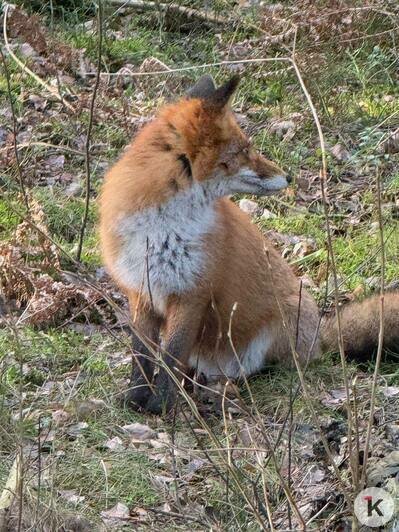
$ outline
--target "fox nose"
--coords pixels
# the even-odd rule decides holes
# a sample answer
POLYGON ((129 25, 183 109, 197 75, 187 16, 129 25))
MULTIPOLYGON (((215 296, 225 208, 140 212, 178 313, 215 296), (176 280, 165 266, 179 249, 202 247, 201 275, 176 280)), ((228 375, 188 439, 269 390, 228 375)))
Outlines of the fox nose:
POLYGON ((291 175, 287 174, 285 177, 289 185, 291 183, 293 179, 291 175))

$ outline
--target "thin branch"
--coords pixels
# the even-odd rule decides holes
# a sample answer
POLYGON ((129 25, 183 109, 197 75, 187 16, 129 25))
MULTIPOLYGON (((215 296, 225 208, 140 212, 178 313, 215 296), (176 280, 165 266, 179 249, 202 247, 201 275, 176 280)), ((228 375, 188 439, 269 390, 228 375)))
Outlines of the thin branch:
POLYGON ((367 469, 368 455, 371 435, 374 419, 375 404, 376 400, 377 382, 381 360, 383 347, 384 325, 384 302, 385 280, 385 252, 381 198, 381 183, 380 174, 377 168, 376 182, 377 180, 377 203, 379 231, 381 250, 381 277, 380 300, 380 316, 379 333, 377 353, 371 391, 371 395, 370 410, 365 443, 363 465, 361 479, 361 487, 365 484, 367 469))
POLYGON ((354 465, 352 447, 352 426, 353 424, 350 397, 350 392, 344 348, 341 319, 339 300, 338 281, 337 271, 332 240, 332 233, 329 214, 327 186, 327 163, 325 143, 323 133, 316 109, 304 82, 294 57, 294 55, 291 61, 303 92, 306 98, 312 114, 318 133, 321 151, 322 167, 320 171, 320 182, 325 221, 326 221, 327 244, 330 259, 333 278, 335 304, 338 335, 338 341, 346 398, 348 409, 348 448, 350 459, 352 475, 355 484, 358 472, 354 465))
POLYGON ((18 175, 19 183, 24 202, 27 212, 29 212, 29 205, 28 198, 25 187, 24 182, 18 151, 17 142, 17 123, 15 111, 12 96, 12 94, 9 73, 6 61, 1 46, 0 47, 0 53, 2 60, 5 76, 7 88, 7 92, 12 116, 13 138, 13 144, 16 163, 18 175))
MULTIPOLYGON (((85 152, 71 148, 68 146, 62 145, 58 145, 50 143, 39 141, 17 144, 16 147, 17 150, 26 149, 37 147, 52 148, 56 150, 67 151, 65 152, 71 153, 82 156, 85 156, 85 152)), ((0 153, 9 151, 9 147, 0 148, 0 153)))
MULTIPOLYGON (((312 401, 304 376, 304 372, 301 366, 298 353, 295 348, 294 338, 288 327, 287 317, 278 295, 274 292, 274 297, 280 313, 283 327, 287 335, 293 360, 297 371, 305 400, 310 412, 313 422, 319 431, 321 441, 327 456, 336 476, 346 500, 349 506, 352 506, 350 495, 346 485, 335 461, 326 437, 323 432, 317 413, 313 405, 312 401)), ((271 281, 271 286, 274 287, 273 280, 273 270, 271 265, 269 251, 265 245, 264 250, 271 281)))
POLYGON ((100 80, 100 73, 102 57, 102 50, 103 30, 102 26, 103 16, 103 9, 102 0, 99 0, 98 9, 98 46, 97 73, 93 90, 90 108, 89 120, 85 145, 85 160, 86 176, 85 199, 85 210, 81 228, 80 235, 76 257, 76 260, 80 262, 85 232, 87 224, 90 202, 91 174, 90 169, 90 150, 91 134, 93 123, 94 109, 97 92, 100 80))
MULTIPOLYGON (((268 62, 279 62, 290 63, 291 59, 288 57, 274 57, 272 58, 265 58, 234 60, 228 60, 211 63, 206 63, 199 65, 194 65, 165 70, 161 70, 146 72, 134 72, 127 68, 123 68, 123 75, 119 72, 102 72, 100 76, 126 76, 128 75, 134 77, 153 76, 171 74, 180 72, 184 72, 201 69, 205 69, 230 65, 251 64, 262 64, 268 62)), ((264 76, 271 75, 275 75, 276 71, 271 72, 267 72, 263 74, 264 76)), ((284 70, 285 71, 293 69, 293 65, 289 65, 284 70)), ((95 75, 97 72, 87 72, 87 75, 95 75)), ((283 69, 277 72, 278 73, 283 74, 283 69)))
POLYGON ((227 24, 231 22, 230 20, 219 15, 215 15, 195 9, 183 6, 176 3, 161 3, 153 1, 141 0, 111 0, 110 3, 121 7, 119 8, 131 8, 141 10, 147 10, 169 12, 167 11, 174 12, 175 15, 178 14, 182 15, 188 18, 195 18, 204 22, 209 22, 217 24, 227 24))

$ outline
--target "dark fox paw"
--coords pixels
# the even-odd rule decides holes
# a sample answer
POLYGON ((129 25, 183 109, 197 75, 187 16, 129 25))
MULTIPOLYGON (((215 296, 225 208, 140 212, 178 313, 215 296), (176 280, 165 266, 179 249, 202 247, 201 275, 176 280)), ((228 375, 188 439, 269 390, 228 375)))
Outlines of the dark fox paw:
POLYGON ((125 394, 122 401, 123 405, 131 408, 135 410, 138 409, 146 409, 146 405, 149 399, 152 395, 152 392, 149 386, 146 384, 132 385, 131 383, 129 390, 125 394))
POLYGON ((165 415, 170 412, 173 408, 175 404, 176 400, 176 394, 170 394, 164 395, 162 394, 156 393, 151 395, 146 404, 144 410, 148 412, 155 415, 165 415))

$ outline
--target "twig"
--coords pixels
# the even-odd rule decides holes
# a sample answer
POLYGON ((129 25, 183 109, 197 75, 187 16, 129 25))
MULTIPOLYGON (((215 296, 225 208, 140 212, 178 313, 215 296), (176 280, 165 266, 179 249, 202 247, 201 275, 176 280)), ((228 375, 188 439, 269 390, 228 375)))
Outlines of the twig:
MULTIPOLYGON (((320 432, 320 438, 327 456, 346 499, 349 505, 351 505, 351 499, 347 488, 333 456, 329 445, 327 439, 323 433, 317 414, 312 402, 306 382, 304 378, 304 371, 303 371, 300 363, 298 354, 295 348, 294 339, 289 330, 286 314, 282 306, 277 294, 274 293, 274 297, 276 301, 281 317, 283 327, 286 332, 295 366, 298 374, 305 400, 311 414, 313 422, 320 432)), ((265 245, 265 255, 267 259, 267 263, 271 280, 272 287, 274 286, 273 281, 273 272, 267 247, 265 245)))
POLYGON ((24 182, 18 151, 17 144, 17 123, 13 101, 12 96, 9 73, 7 65, 1 46, 0 47, 0 53, 2 60, 5 76, 7 88, 7 92, 12 116, 13 138, 13 144, 15 156, 18 175, 19 183, 21 191, 24 201, 27 212, 29 212, 29 204, 24 182))
MULTIPOLYGON (((205 69, 229 65, 250 64, 260 64, 268 62, 279 62, 290 63, 291 59, 288 57, 274 57, 272 58, 260 58, 236 60, 228 60, 211 63, 206 63, 199 65, 194 65, 166 70, 162 70, 147 72, 134 72, 127 68, 124 69, 123 74, 119 72, 102 72, 100 76, 124 76, 128 75, 134 77, 165 75, 170 74, 201 69, 205 69)), ((293 65, 289 65, 284 70, 289 70, 293 69, 293 65)), ((265 75, 274 75, 275 71, 265 73, 265 75)), ((97 72, 87 72, 87 75, 95 75, 97 72)), ((279 73, 283 73, 280 69, 279 73)))
POLYGON ((230 23, 230 20, 224 17, 218 15, 214 15, 195 9, 183 6, 176 3, 161 3, 153 1, 141 0, 111 0, 110 3, 125 8, 132 8, 140 10, 148 10, 168 12, 169 11, 177 13, 185 16, 188 18, 196 18, 202 21, 218 24, 225 24, 230 23))
POLYGON ((327 189, 327 164, 326 151, 324 137, 319 118, 311 97, 307 89, 293 55, 291 61, 303 92, 306 98, 314 120, 318 133, 320 145, 322 167, 320 171, 320 182, 324 214, 326 223, 327 243, 333 277, 338 337, 338 342, 347 404, 348 408, 348 448, 350 459, 352 475, 355 484, 358 472, 354 465, 352 447, 352 417, 349 385, 347 371, 347 367, 344 349, 339 298, 337 271, 332 241, 332 233, 329 215, 327 189))
MULTIPOLYGON (((33 147, 39 147, 52 148, 58 150, 64 151, 78 155, 85 156, 85 152, 71 148, 67 146, 62 145, 58 145, 40 141, 34 141, 36 142, 21 143, 16 146, 17 150, 26 149, 33 147)), ((0 153, 8 151, 10 147, 4 147, 0 149, 0 153)))
POLYGON ((381 272, 380 305, 380 321, 377 354, 376 358, 371 391, 371 395, 370 410, 365 443, 363 465, 361 479, 361 486, 364 485, 366 478, 368 456, 371 434, 374 418, 375 403, 376 399, 377 382, 382 354, 384 330, 384 300, 385 278, 385 252, 383 226, 383 222, 381 200, 381 187, 380 174, 377 168, 376 182, 377 180, 377 204, 380 242, 381 248, 381 272))
POLYGON ((89 211, 90 199, 91 176, 90 169, 90 146, 94 112, 95 101, 100 80, 100 73, 102 57, 102 32, 103 9, 102 0, 99 0, 98 7, 98 46, 97 73, 93 90, 90 107, 89 121, 88 126, 85 145, 85 159, 86 177, 85 210, 81 228, 80 235, 76 257, 76 260, 80 262, 83 244, 84 236, 87 224, 89 211))
POLYGON ((230 316, 228 334, 227 334, 232 351, 240 368, 241 378, 243 379, 251 399, 252 405, 257 415, 257 418, 253 416, 249 413, 256 423, 258 422, 265 440, 266 444, 280 481, 281 486, 285 494, 290 506, 293 510, 302 526, 303 530, 305 530, 305 522, 296 503, 288 485, 286 483, 281 472, 274 450, 269 441, 268 435, 262 430, 262 422, 258 421, 262 419, 259 412, 251 391, 245 372, 243 370, 241 361, 234 344, 232 336, 232 322, 234 313, 237 307, 237 303, 234 303, 230 316))
POLYGON ((39 84, 48 92, 53 96, 57 98, 66 108, 73 112, 75 111, 74 107, 66 101, 64 99, 60 93, 54 88, 49 85, 36 74, 25 65, 14 53, 11 49, 8 39, 7 28, 7 20, 10 4, 6 4, 4 10, 3 29, 3 33, 5 45, 7 51, 10 56, 17 64, 39 84))

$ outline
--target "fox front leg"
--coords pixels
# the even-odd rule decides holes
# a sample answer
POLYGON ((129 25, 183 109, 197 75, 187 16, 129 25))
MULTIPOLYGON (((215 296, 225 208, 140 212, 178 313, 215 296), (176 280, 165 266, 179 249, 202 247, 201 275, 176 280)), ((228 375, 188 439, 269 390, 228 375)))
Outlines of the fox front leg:
POLYGON ((201 320, 201 315, 202 305, 194 307, 191 299, 190 304, 180 299, 168 308, 168 316, 164 327, 162 333, 161 355, 163 363, 160 367, 159 372, 155 380, 152 394, 149 398, 145 408, 149 413, 158 414, 166 413, 172 409, 176 402, 177 398, 177 387, 174 379, 171 373, 173 373, 177 379, 181 380, 182 376, 186 369, 186 364, 190 354, 192 351, 196 341, 201 320))
POLYGON ((153 343, 156 351, 159 340, 160 319, 155 315, 151 309, 144 305, 137 309, 135 298, 131 294, 129 300, 130 308, 135 311, 133 336, 132 345, 133 351, 132 368, 128 391, 126 393, 124 399, 125 404, 135 409, 144 408, 151 394, 151 388, 154 374, 155 364, 154 356, 152 350, 148 348, 147 344, 153 343))

